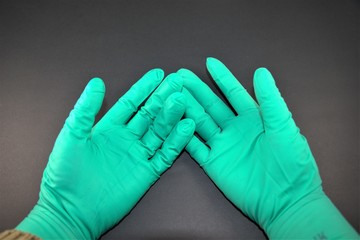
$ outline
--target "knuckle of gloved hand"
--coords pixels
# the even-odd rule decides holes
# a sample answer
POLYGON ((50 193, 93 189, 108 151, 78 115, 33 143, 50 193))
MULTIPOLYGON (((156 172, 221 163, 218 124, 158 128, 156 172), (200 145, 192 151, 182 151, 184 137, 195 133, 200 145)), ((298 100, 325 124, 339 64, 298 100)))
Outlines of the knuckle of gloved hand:
POLYGON ((131 100, 126 97, 123 97, 118 100, 120 104, 126 106, 126 108, 127 108, 133 112, 137 111, 137 107, 131 100))
POLYGON ((141 152, 142 156, 143 156, 149 159, 150 157, 154 155, 155 151, 155 149, 151 147, 148 143, 144 143, 143 141, 139 140, 139 151, 141 152))

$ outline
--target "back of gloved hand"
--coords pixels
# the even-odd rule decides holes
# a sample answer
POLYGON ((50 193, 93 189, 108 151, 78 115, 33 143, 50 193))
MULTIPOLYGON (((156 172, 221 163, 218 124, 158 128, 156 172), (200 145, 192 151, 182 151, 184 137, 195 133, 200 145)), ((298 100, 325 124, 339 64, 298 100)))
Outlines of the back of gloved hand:
POLYGON ((255 91, 259 106, 227 68, 219 61, 210 57, 207 61, 207 67, 211 75, 233 108, 237 115, 222 101, 194 74, 188 70, 182 69, 177 72, 184 78, 184 92, 188 105, 186 109, 185 116, 194 120, 196 124, 196 131, 205 142, 194 136, 186 148, 189 153, 203 168, 208 175, 226 196, 240 209, 263 228, 270 238, 301 239, 358 238, 357 234, 342 216, 324 193, 318 169, 305 137, 301 135, 278 89, 272 76, 268 70, 261 68, 255 72, 254 81, 255 91))
POLYGON ((144 106, 138 111, 139 105, 147 98, 163 79, 163 72, 159 69, 154 69, 143 76, 110 110, 93 128, 94 120, 102 104, 105 92, 104 83, 99 79, 91 79, 66 121, 57 139, 42 178, 39 201, 29 215, 17 226, 18 230, 32 233, 44 239, 95 239, 117 223, 129 212, 148 189, 172 163, 188 142, 192 135, 195 127, 193 121, 189 119, 180 121, 185 109, 185 97, 181 94, 182 80, 175 74, 169 75, 152 95, 144 106))

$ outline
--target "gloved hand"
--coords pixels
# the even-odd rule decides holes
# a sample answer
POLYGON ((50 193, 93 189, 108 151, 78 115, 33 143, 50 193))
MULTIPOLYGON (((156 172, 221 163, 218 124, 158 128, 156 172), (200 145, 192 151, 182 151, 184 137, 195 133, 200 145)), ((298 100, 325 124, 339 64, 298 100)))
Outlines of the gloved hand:
POLYGON ((219 61, 213 58, 207 58, 207 69, 233 108, 236 114, 222 101, 194 74, 188 70, 182 69, 177 72, 184 78, 184 91, 188 105, 185 112, 185 116, 194 120, 196 124, 196 131, 204 141, 194 136, 185 149, 190 153, 229 200, 263 228, 270 238, 301 239, 358 238, 357 233, 346 221, 324 193, 318 169, 305 137, 301 135, 280 93, 270 72, 264 68, 260 68, 255 72, 254 79, 255 91, 259 106, 227 68, 219 61))
POLYGON ((95 116, 101 107, 105 91, 104 83, 101 79, 95 78, 90 81, 66 121, 55 143, 42 179, 39 201, 29 215, 17 226, 18 230, 31 233, 45 239, 96 239, 122 219, 129 212, 148 189, 172 163, 188 142, 193 134, 195 126, 193 120, 187 119, 180 121, 185 109, 185 97, 179 92, 182 87, 182 80, 175 74, 169 75, 149 99, 139 112, 138 107, 151 93, 163 79, 163 72, 159 69, 154 69, 143 76, 110 110, 93 128, 95 116))

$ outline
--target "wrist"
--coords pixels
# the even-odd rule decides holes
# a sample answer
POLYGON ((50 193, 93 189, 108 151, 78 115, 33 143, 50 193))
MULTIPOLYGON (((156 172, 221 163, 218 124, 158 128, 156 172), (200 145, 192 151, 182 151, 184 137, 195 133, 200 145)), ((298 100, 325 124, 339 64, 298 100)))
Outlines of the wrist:
POLYGON ((12 230, 7 230, 0 233, 0 240, 21 240, 19 239, 27 240, 25 239, 32 240, 41 240, 40 238, 36 236, 29 233, 20 231, 15 229, 10 229, 12 230))
POLYGON ((80 227, 76 225, 75 221, 72 220, 70 216, 53 210, 39 201, 31 211, 27 217, 16 227, 16 229, 24 232, 28 232, 37 236, 43 239, 92 239, 95 238, 89 235, 91 234, 86 234, 86 231, 80 227))
POLYGON ((320 190, 301 199, 290 207, 286 209, 265 229, 264 229, 270 239, 348 239, 354 239, 358 238, 358 234, 346 220, 322 190, 320 190))

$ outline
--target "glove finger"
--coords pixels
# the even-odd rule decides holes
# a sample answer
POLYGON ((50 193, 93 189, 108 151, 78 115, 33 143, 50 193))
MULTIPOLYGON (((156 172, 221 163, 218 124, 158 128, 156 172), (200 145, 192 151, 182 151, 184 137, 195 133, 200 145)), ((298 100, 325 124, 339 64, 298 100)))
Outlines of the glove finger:
POLYGON ((139 105, 148 97, 159 84, 162 80, 164 76, 164 72, 160 69, 152 69, 142 76, 143 77, 132 86, 115 104, 105 115, 99 122, 96 127, 99 128, 102 126, 111 125, 118 125, 125 124, 130 118, 138 109, 139 105))
POLYGON ((86 138, 90 135, 92 128, 94 124, 96 114, 98 113, 101 107, 104 98, 105 92, 105 86, 103 82, 100 78, 92 78, 87 85, 65 122, 63 129, 78 138, 86 138))
POLYGON ((220 127, 223 128, 225 127, 227 121, 235 117, 234 113, 230 109, 216 94, 212 92, 212 90, 193 73, 189 70, 185 69, 180 69, 178 72, 181 77, 182 77, 184 81, 184 85, 187 89, 198 102, 202 105, 205 110, 220 127))
POLYGON ((265 130, 266 133, 274 134, 281 133, 285 133, 290 136, 296 134, 298 130, 290 112, 276 85, 273 77, 269 71, 265 68, 260 68, 255 71, 254 77, 254 83, 255 93, 260 106, 261 113, 262 113, 265 130))
POLYGON ((160 111, 164 104, 167 98, 173 93, 181 91, 182 85, 182 79, 176 74, 174 73, 167 76, 161 85, 158 87, 138 113, 131 119, 127 125, 128 128, 131 132, 139 137, 143 136, 145 132, 146 132, 156 116, 160 111))
POLYGON ((210 116, 210 115, 206 113, 204 109, 190 93, 186 88, 183 88, 183 93, 186 99, 186 104, 185 113, 185 117, 193 119, 196 125, 196 129, 195 131, 199 134, 201 138, 207 141, 213 136, 221 131, 219 127, 215 122, 210 116))
POLYGON ((246 90, 225 65, 217 59, 209 57, 206 62, 207 68, 211 75, 214 80, 235 110, 239 114, 244 114, 247 112, 254 110, 258 110, 258 106, 254 99, 250 96, 246 90))
POLYGON ((163 108, 160 112, 147 132, 140 141, 141 141, 143 146, 148 150, 149 157, 151 157, 155 152, 161 145, 174 127, 179 121, 183 115, 185 110, 185 99, 182 93, 177 92, 173 94, 167 99, 163 108))
POLYGON ((200 166, 203 166, 206 162, 210 152, 210 149, 202 142, 195 136, 193 136, 190 141, 187 145, 186 147, 186 151, 188 152, 193 159, 195 159, 200 166))
POLYGON ((184 119, 178 123, 176 127, 172 130, 169 136, 168 136, 163 144, 161 149, 156 152, 152 159, 150 159, 150 163, 155 172, 160 175, 171 166, 174 161, 179 155, 194 134, 195 127, 195 123, 190 119, 184 119))

